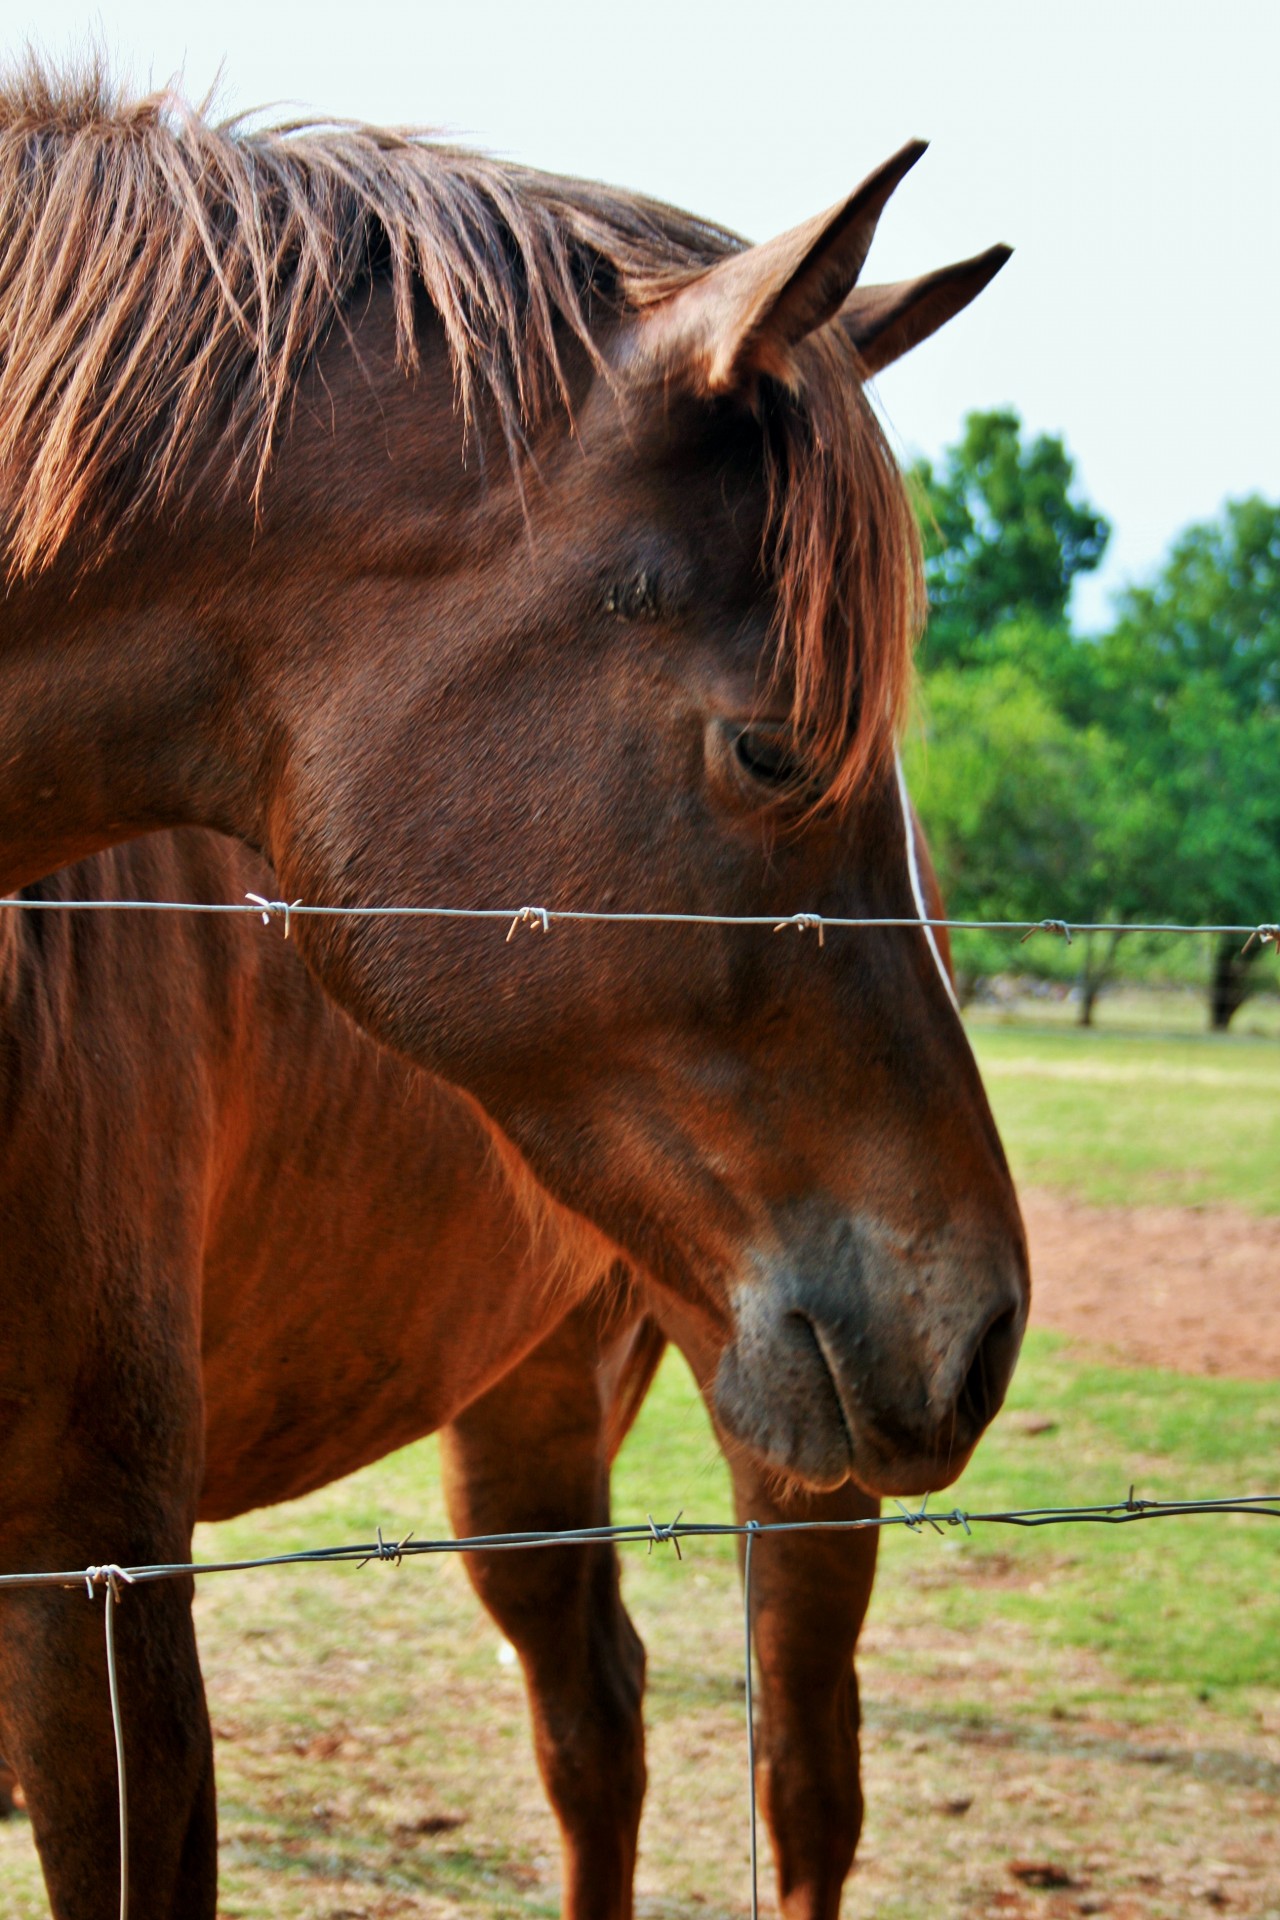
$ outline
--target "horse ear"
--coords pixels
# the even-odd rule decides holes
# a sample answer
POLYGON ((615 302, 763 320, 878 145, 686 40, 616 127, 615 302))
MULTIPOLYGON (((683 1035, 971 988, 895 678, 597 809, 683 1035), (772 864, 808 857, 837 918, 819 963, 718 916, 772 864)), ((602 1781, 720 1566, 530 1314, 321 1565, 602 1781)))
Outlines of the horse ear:
POLYGON ((789 383, 794 373, 790 352, 800 340, 836 316, 853 287, 865 261, 882 210, 896 186, 927 149, 925 141, 909 142, 847 197, 826 212, 768 242, 729 256, 656 308, 644 324, 643 349, 669 367, 677 366, 707 395, 749 391, 761 374, 789 383))
POLYGON ((1013 249, 999 244, 977 256, 908 281, 855 289, 841 306, 839 318, 858 351, 867 376, 874 375, 935 332, 973 300, 1010 258, 1013 249))

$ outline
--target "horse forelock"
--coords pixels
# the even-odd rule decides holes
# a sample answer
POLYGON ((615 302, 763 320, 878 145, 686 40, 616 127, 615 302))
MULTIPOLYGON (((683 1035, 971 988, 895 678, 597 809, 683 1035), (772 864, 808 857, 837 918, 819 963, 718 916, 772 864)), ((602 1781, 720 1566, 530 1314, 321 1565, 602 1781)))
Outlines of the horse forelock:
MULTIPOLYGON (((557 178, 405 132, 341 124, 294 124, 257 131, 211 119, 171 89, 128 103, 97 68, 59 79, 32 62, 0 92, 0 532, 11 578, 36 574, 71 544, 84 567, 162 510, 172 515, 214 470, 257 502, 297 379, 362 282, 384 273, 392 286, 400 360, 412 372, 418 360, 414 297, 421 286, 444 328, 464 429, 488 399, 514 459, 547 409, 568 403, 563 347, 575 338, 596 361, 600 315, 650 307, 742 243, 724 230, 666 205, 588 182, 557 178)), ((778 596, 777 661, 793 683, 796 724, 828 800, 844 801, 888 754, 906 705, 921 592, 914 522, 898 471, 837 328, 826 328, 799 349, 797 390, 765 401, 770 567, 778 596)))
POLYGON ((797 392, 766 397, 767 555, 777 600, 774 628, 775 671, 789 682, 800 755, 817 798, 810 809, 843 808, 867 782, 888 775, 910 703, 915 648, 923 622, 925 602, 918 528, 900 468, 865 392, 853 351, 837 327, 828 327, 804 342, 798 352, 801 376, 797 392))

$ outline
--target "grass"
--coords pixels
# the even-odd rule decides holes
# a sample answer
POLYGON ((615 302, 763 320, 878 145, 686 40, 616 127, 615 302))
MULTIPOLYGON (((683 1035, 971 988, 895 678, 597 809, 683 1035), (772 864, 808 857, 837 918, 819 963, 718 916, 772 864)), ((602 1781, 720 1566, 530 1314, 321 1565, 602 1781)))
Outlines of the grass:
MULTIPOLYGON (((1207 1028, 1206 998, 1203 991, 1178 985, 1154 985, 1124 980, 1103 992, 1096 1005, 1094 1032, 1138 1032, 1150 1035, 1204 1037, 1212 1043, 1232 1047, 1259 1039, 1280 1040, 1280 964, 1267 956, 1274 982, 1270 990, 1253 995, 1236 1014, 1226 1035, 1212 1035, 1207 1028)), ((1062 1029, 1088 1036, 1089 1030, 1079 1029, 1077 1004, 1062 987, 1027 980, 1009 982, 1004 1000, 978 1001, 965 1016, 981 1025, 997 1024, 1062 1029)))
POLYGON ((1094 1205, 1236 1205, 1261 1214, 1280 1213, 1280 1049, 1274 1039, 1242 1031, 1219 1036, 1163 1023, 1175 996, 1147 996, 1127 1010, 1132 1019, 1140 1005, 1157 1025, 1141 1032, 1126 1021, 1082 1032, 1037 1012, 1033 1019, 977 1010, 969 1020, 970 1034, 1018 1182, 1058 1188, 1094 1205))
MULTIPOLYGON (((1023 1625, 1043 1642, 1086 1648, 1106 1658, 1110 1693, 1141 1687, 1145 1711, 1166 1712, 1210 1691, 1248 1712, 1259 1693, 1280 1687, 1280 1523, 1217 1517, 1146 1523, 1121 1529, 1086 1526, 1032 1533, 987 1527, 970 1540, 951 1537, 932 1558, 923 1538, 896 1542, 878 1600, 881 1606, 925 1605, 946 1628, 989 1635, 1002 1620, 1023 1625)), ((1280 1489, 1280 1398, 1273 1387, 1071 1362, 1051 1334, 1030 1335, 1004 1418, 996 1424, 964 1478, 937 1503, 981 1510, 1122 1500, 1131 1482, 1150 1498, 1209 1497, 1280 1489)))

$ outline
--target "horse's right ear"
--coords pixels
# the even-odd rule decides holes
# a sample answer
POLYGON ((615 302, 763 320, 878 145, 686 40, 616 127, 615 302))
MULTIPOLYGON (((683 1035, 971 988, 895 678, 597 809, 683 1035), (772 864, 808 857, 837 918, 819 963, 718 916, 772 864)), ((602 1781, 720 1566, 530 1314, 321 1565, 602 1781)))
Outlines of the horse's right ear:
POLYGON ((839 319, 857 349, 866 375, 874 375, 932 334, 969 304, 985 287, 1011 256, 1012 248, 998 244, 974 257, 908 281, 854 289, 840 310, 839 319))

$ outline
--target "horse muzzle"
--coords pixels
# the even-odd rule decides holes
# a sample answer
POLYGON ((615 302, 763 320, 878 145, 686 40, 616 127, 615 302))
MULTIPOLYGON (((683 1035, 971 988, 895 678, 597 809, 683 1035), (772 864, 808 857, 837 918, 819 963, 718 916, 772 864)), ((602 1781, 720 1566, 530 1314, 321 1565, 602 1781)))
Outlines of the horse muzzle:
POLYGON ((1019 1234, 996 1242, 939 1246, 916 1258, 892 1251, 876 1229, 841 1232, 840 1257, 820 1265, 773 1259, 755 1261, 756 1275, 735 1290, 733 1336, 721 1356, 715 1380, 715 1409, 723 1431, 771 1466, 818 1490, 852 1480, 871 1495, 920 1495, 956 1480, 1007 1392, 1025 1327, 1030 1292, 1024 1243, 1019 1234))

